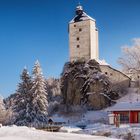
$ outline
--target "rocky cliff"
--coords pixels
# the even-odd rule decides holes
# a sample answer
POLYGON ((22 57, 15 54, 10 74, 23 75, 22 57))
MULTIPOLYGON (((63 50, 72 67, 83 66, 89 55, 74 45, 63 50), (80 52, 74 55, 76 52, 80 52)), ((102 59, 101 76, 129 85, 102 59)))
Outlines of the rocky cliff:
POLYGON ((95 60, 90 60, 87 62, 83 60, 77 60, 79 61, 69 62, 64 65, 64 68, 61 77, 61 89, 63 100, 63 104, 65 104, 69 107, 71 106, 75 106, 79 105, 81 106, 85 106, 89 109, 102 109, 111 105, 114 101, 114 100, 118 98, 118 94, 112 91, 111 86, 111 84, 109 80, 106 76, 106 75, 101 72, 99 65, 95 60))

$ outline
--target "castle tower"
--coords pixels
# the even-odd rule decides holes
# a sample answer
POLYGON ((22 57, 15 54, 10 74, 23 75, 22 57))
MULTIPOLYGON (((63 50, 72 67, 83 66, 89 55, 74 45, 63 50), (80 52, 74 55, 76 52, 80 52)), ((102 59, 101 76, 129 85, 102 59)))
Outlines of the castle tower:
POLYGON ((96 23, 95 19, 92 18, 86 14, 83 10, 82 6, 80 5, 76 7, 76 15, 69 23, 69 43, 70 57, 70 61, 72 61, 83 58, 86 60, 93 59, 98 59, 98 31, 96 27, 96 23))

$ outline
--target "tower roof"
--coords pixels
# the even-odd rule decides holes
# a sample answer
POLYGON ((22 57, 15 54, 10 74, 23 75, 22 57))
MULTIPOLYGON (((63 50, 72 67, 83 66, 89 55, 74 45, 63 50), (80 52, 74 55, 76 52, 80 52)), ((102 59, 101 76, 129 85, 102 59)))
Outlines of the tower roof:
POLYGON ((79 22, 80 21, 91 20, 95 21, 95 19, 94 19, 85 13, 82 6, 79 4, 76 8, 75 12, 76 16, 70 21, 70 23, 79 22))

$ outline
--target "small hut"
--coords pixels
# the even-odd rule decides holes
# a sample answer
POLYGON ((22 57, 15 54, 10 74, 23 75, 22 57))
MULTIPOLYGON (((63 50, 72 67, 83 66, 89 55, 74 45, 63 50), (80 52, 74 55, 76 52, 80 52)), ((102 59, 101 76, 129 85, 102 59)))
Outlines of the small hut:
POLYGON ((140 123, 140 102, 120 102, 122 103, 118 103, 113 106, 109 109, 107 110, 110 112, 109 116, 109 120, 110 124, 115 124, 117 127, 118 123, 121 124, 133 124, 140 123))

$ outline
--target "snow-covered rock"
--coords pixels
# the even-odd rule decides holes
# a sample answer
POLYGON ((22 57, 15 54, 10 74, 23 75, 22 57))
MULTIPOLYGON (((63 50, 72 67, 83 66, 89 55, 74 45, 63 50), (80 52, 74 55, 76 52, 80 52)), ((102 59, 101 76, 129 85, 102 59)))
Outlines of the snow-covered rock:
POLYGON ((93 59, 93 60, 86 61, 82 60, 78 60, 73 62, 69 62, 65 64, 62 74, 61 81, 61 88, 63 100, 63 103, 66 104, 67 110, 70 111, 74 111, 70 108, 73 106, 80 106, 84 105, 85 106, 89 109, 102 109, 109 106, 113 103, 112 99, 114 100, 116 95, 112 91, 111 87, 111 83, 106 75, 102 73, 98 62, 97 61, 93 59))

